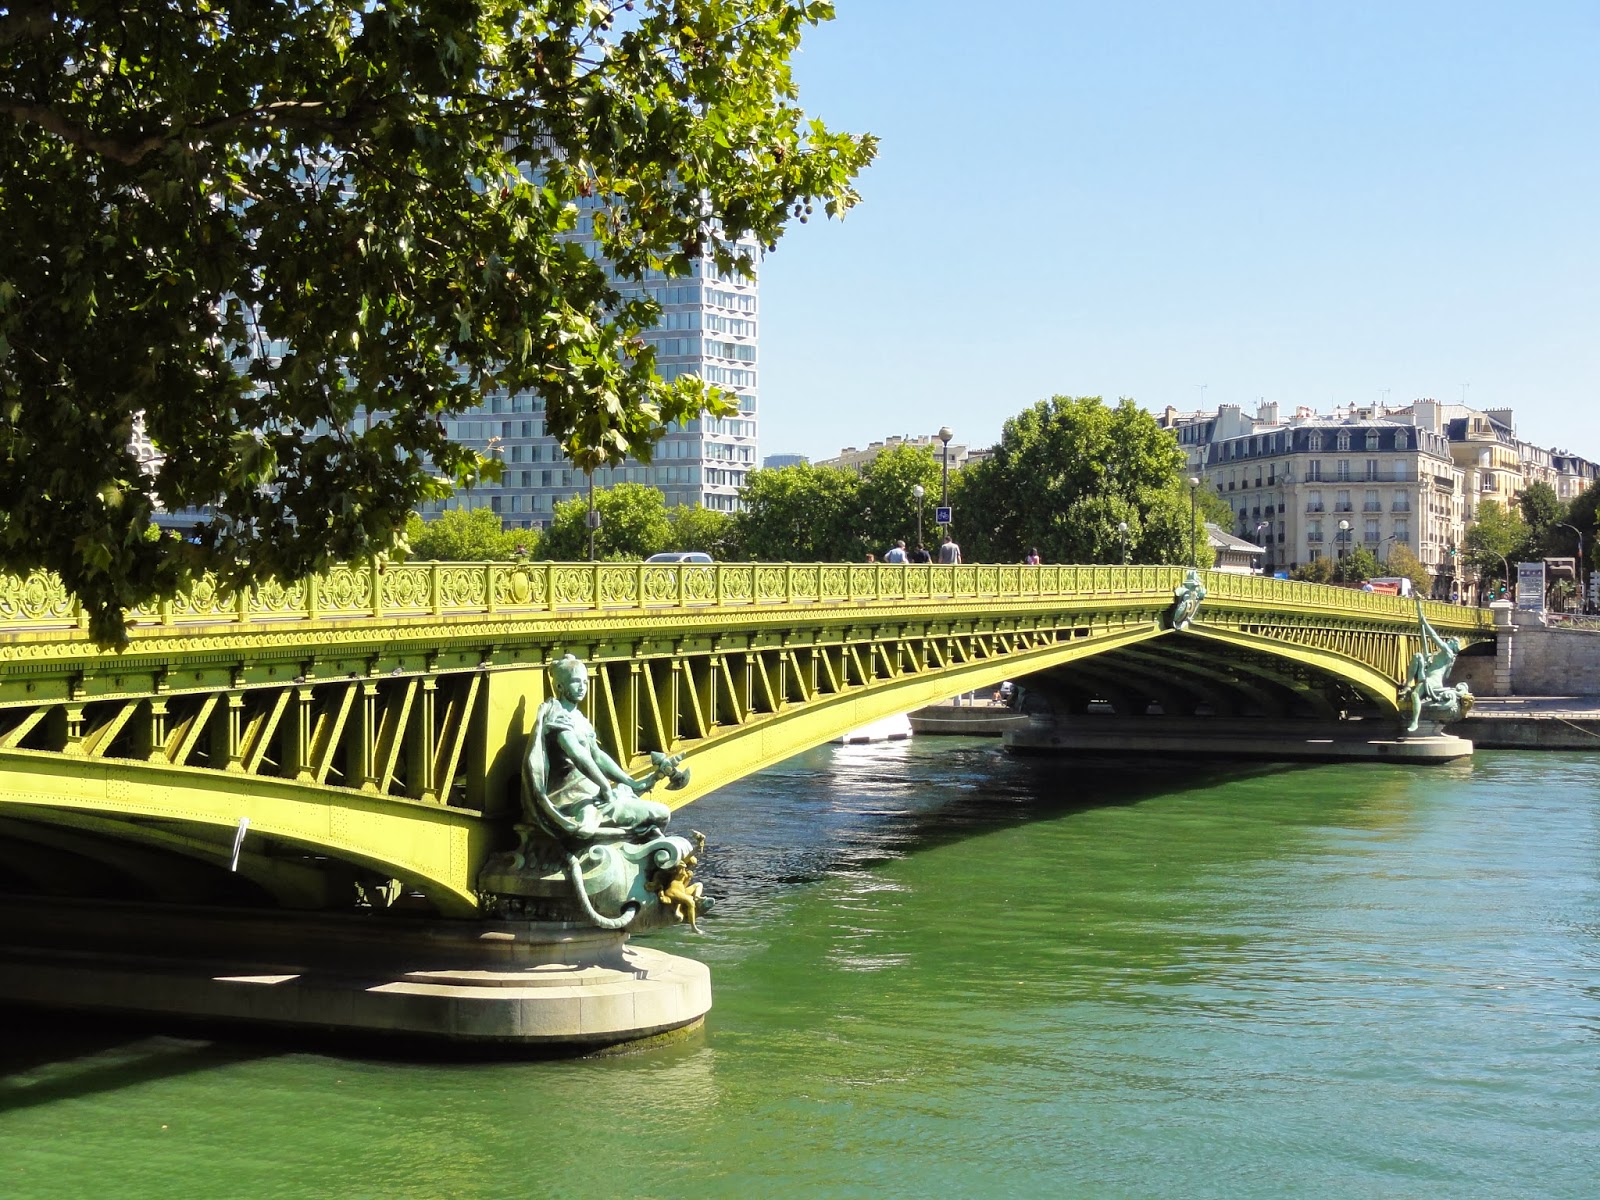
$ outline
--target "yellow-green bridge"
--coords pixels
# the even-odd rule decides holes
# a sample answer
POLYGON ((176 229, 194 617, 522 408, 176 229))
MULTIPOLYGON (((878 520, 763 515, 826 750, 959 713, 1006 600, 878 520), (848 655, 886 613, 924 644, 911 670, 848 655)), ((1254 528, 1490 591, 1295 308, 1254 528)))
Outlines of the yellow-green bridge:
MULTIPOLYGON (((298 584, 224 596, 205 583, 175 601, 131 614, 130 642, 119 651, 95 646, 73 598, 50 576, 0 578, 0 877, 7 891, 181 901, 265 901, 292 908, 347 907, 357 894, 397 882, 447 916, 479 913, 478 869, 509 837, 524 741, 548 688, 547 665, 568 652, 590 664, 589 717, 615 758, 638 765, 652 749, 684 754, 693 783, 664 796, 678 805, 864 724, 998 681, 1043 675, 1057 694, 1135 711, 1154 700, 1167 712, 1207 711, 1223 719, 1397 713, 1397 689, 1420 642, 1413 604, 1397 597, 1220 572, 1202 573, 1209 593, 1192 624, 1176 631, 1169 620, 1184 568, 1083 566, 512 564, 412 564, 341 568, 298 584)), ((1468 645, 1494 637, 1486 612, 1430 603, 1428 621, 1468 645)))

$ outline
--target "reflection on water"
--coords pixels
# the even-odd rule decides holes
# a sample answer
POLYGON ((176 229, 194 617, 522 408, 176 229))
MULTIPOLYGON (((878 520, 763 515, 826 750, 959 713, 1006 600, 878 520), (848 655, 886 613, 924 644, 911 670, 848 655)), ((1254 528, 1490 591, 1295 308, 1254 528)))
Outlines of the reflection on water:
POLYGON ((396 1063, 241 1044, 25 1029, 11 1022, 0 1088, 0 1196, 78 1196, 85 1161, 108 1196, 370 1196, 815 1195, 1590 1196, 1600 1169, 1600 1135, 1592 1116, 1600 1031, 1600 755, 1482 754, 1475 763, 1421 770, 1378 765, 1177 768, 1155 763, 1009 758, 988 741, 930 740, 814 751, 695 805, 677 818, 709 834, 704 877, 720 901, 700 936, 677 930, 652 942, 711 963, 718 1000, 705 1032, 641 1057, 527 1064, 396 1063))

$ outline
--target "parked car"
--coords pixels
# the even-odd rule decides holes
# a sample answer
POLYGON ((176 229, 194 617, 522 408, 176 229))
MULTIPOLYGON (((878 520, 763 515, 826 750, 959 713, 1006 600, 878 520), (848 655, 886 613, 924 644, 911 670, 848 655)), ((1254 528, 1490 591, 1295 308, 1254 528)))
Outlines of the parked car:
POLYGON ((649 563, 667 563, 710 564, 714 561, 708 553, 695 551, 673 551, 659 553, 649 556, 644 562, 649 563))

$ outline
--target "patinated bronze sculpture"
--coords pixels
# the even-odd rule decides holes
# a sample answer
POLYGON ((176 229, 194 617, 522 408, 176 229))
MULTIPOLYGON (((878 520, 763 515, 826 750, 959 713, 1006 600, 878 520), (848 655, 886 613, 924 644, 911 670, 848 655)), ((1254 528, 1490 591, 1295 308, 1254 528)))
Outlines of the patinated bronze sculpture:
POLYGON ((1447 680, 1461 648, 1457 638, 1441 638, 1424 617, 1420 595, 1416 600, 1417 615, 1421 632, 1423 648, 1412 657, 1406 683, 1400 689, 1399 698, 1402 705, 1409 703, 1411 715, 1405 731, 1416 733, 1423 718, 1443 724, 1458 721, 1467 715, 1475 700, 1466 683, 1450 686, 1447 680))
POLYGON ((638 777, 630 775, 602 746, 581 706, 587 695, 588 674, 583 662, 567 654, 549 668, 554 693, 538 710, 523 759, 520 840, 516 851, 491 858, 480 877, 480 886, 505 912, 545 919, 575 919, 608 929, 640 929, 694 919, 711 904, 690 879, 704 837, 694 834, 695 842, 663 832, 671 817, 668 807, 645 797, 663 779, 670 789, 683 787, 690 777, 679 756, 651 753, 651 770, 638 777))

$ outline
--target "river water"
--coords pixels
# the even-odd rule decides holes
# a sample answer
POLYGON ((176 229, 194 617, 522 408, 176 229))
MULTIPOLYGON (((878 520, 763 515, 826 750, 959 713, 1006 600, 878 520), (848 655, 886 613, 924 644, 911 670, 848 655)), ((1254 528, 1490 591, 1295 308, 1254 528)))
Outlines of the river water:
POLYGON ((650 1054, 574 1061, 475 1064, 395 1062, 123 1029, 61 1031, 10 1018, 0 1057, 0 1198, 375 1197, 1159 1197, 1597 1197, 1600 1178, 1600 755, 1480 753, 1470 765, 1410 769, 1377 764, 1193 769, 1007 757, 990 741, 927 738, 910 744, 816 750, 686 809, 674 822, 709 835, 706 880, 722 900, 700 936, 674 931, 651 943, 710 963, 717 1003, 702 1034, 650 1054))

